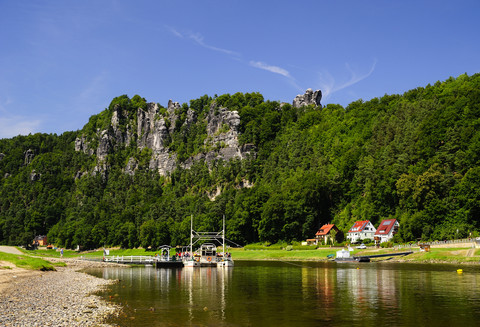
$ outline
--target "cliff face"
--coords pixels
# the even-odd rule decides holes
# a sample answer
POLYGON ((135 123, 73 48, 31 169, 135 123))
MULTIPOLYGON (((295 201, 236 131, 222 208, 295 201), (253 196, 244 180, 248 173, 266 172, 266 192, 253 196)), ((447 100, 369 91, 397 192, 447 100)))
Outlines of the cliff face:
MULTIPOLYGON (((185 120, 180 123, 188 129, 199 122, 206 125, 206 136, 203 147, 210 150, 198 153, 180 163, 177 157, 177 153, 173 151, 167 146, 172 138, 175 130, 175 124, 180 117, 180 103, 170 100, 166 110, 155 103, 148 103, 146 109, 138 108, 136 114, 136 119, 128 119, 128 112, 122 111, 118 104, 114 107, 109 128, 102 130, 97 129, 96 136, 99 145, 93 147, 84 134, 75 140, 75 150, 83 152, 88 155, 96 155, 97 163, 93 172, 103 172, 107 170, 107 155, 119 148, 135 144, 138 150, 151 149, 151 157, 149 161, 148 168, 152 170, 157 170, 161 175, 165 175, 174 170, 178 165, 184 168, 190 168, 196 160, 204 160, 208 163, 221 159, 225 161, 235 158, 243 159, 256 149, 251 145, 240 146, 238 140, 239 135, 240 117, 237 111, 231 111, 226 108, 218 107, 215 102, 211 104, 207 115, 200 122, 195 111, 188 109, 185 116, 185 120)), ((125 172, 132 175, 138 167, 137 159, 130 157, 125 167, 125 172)))
POLYGON ((228 161, 234 158, 244 159, 249 154, 255 150, 254 146, 248 145, 240 146, 238 140, 239 135, 240 117, 237 111, 229 111, 227 108, 217 107, 216 103, 212 103, 208 114, 206 118, 207 124, 206 130, 208 136, 204 142, 205 148, 210 148, 216 146, 217 150, 212 150, 204 153, 200 153, 193 158, 188 159, 185 166, 187 169, 192 165, 194 160, 204 160, 209 163, 215 160, 223 159, 224 161, 228 161))
MULTIPOLYGON (((218 105, 216 101, 211 101, 201 109, 200 113, 169 99, 167 109, 155 103, 144 103, 138 108, 115 104, 107 117, 107 127, 97 128, 94 136, 83 134, 75 140, 75 151, 81 151, 90 156, 95 155, 96 161, 93 173, 105 173, 108 169, 108 155, 114 152, 129 147, 137 148, 124 164, 124 173, 133 174, 140 167, 158 171, 162 176, 172 172, 176 167, 189 168, 197 161, 204 161, 209 164, 217 160, 228 161, 235 158, 244 159, 249 155, 255 155, 256 147, 250 144, 239 145, 240 127, 240 116, 238 112, 218 105), (198 147, 198 138, 196 142, 197 149, 189 157, 185 158, 185 153, 181 158, 171 145, 174 138, 183 140, 187 137, 191 128, 203 138, 203 146, 198 147), (149 156, 147 165, 145 161, 145 154, 149 156), (140 152, 142 156, 142 163, 139 162, 140 152), (203 132, 197 131, 204 128, 203 132)), ((322 95, 320 90, 307 89, 304 95, 298 95, 293 101, 294 108, 312 104, 321 107, 320 102, 322 95)))

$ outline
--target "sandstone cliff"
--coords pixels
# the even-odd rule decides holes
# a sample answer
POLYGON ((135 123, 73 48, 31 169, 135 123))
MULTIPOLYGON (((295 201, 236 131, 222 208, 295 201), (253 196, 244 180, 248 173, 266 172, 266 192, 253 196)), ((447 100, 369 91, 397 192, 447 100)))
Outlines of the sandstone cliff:
MULTIPOLYGON (((235 158, 244 159, 249 155, 255 155, 256 147, 251 144, 240 145, 239 141, 240 131, 240 116, 238 112, 221 106, 214 100, 203 107, 199 117, 197 112, 185 104, 181 106, 178 102, 169 100, 167 108, 155 103, 149 103, 143 102, 140 107, 126 107, 119 104, 112 105, 102 118, 104 123, 102 128, 98 128, 89 134, 85 132, 75 140, 75 150, 83 152, 89 156, 95 156, 96 160, 93 172, 104 174, 108 169, 108 155, 114 152, 128 147, 136 149, 133 153, 124 163, 124 172, 133 175, 138 168, 155 170, 162 175, 166 175, 178 167, 189 169, 197 161, 204 161, 209 164, 218 160, 228 161, 235 158), (200 148, 190 152, 188 156, 179 157, 179 153, 172 146, 172 140, 188 136, 191 129, 196 129, 198 134, 198 128, 204 130, 200 133, 203 138, 203 144, 200 148), (138 159, 142 153, 142 162, 138 159), (144 155, 148 156, 146 163, 144 155)), ((320 90, 307 89, 304 95, 298 95, 293 101, 293 106, 298 108, 302 106, 310 105, 321 106, 320 102, 322 95, 320 90)), ((28 153, 25 158, 27 164, 33 153, 28 153)), ((82 177, 86 172, 82 172, 76 176, 82 177)))
MULTIPOLYGON (((221 159, 225 161, 235 158, 243 159, 255 150, 255 146, 249 145, 240 146, 238 140, 239 134, 240 117, 237 111, 231 111, 226 108, 218 107, 215 101, 211 104, 207 115, 201 121, 205 123, 207 136, 204 141, 204 147, 206 151, 200 152, 182 162, 177 158, 177 154, 167 146, 173 136, 175 129, 175 124, 180 124, 187 129, 198 122, 197 114, 191 109, 187 110, 184 121, 179 121, 180 117, 179 113, 180 107, 179 103, 170 100, 166 109, 155 103, 148 103, 146 109, 138 108, 134 121, 128 118, 128 113, 123 111, 117 105, 113 110, 110 124, 108 128, 103 130, 98 129, 96 133, 95 142, 90 142, 84 134, 77 138, 75 142, 75 151, 81 151, 90 156, 96 155, 96 165, 93 172, 104 172, 107 168, 107 155, 117 149, 135 144, 139 151, 146 149, 151 150, 151 157, 147 168, 158 171, 160 175, 165 175, 172 171, 178 166, 184 168, 190 168, 195 161, 203 160, 208 163, 221 159)), ((133 174, 138 167, 137 159, 130 157, 124 171, 129 174, 133 174)))

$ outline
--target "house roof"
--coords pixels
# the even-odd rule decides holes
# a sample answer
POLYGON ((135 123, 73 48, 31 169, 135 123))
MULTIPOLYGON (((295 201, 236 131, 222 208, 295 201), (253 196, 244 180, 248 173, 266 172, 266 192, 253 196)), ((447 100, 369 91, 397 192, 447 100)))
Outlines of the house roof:
POLYGON ((348 232, 351 233, 355 232, 359 232, 363 231, 363 229, 371 222, 368 220, 364 220, 366 221, 359 221, 355 222, 353 226, 352 226, 348 232))
POLYGON ((388 235, 395 225, 396 219, 386 219, 381 222, 375 234, 376 235, 388 235))
POLYGON ((327 235, 330 231, 335 225, 333 224, 325 224, 317 231, 315 235, 318 236, 322 236, 327 235))

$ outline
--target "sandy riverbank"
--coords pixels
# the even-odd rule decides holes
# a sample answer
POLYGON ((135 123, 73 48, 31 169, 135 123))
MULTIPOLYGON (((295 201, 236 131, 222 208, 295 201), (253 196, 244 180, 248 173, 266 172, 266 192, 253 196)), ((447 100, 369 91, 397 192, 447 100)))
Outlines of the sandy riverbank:
MULTIPOLYGON (((43 272, 33 271, 12 267, 12 269, 0 268, 0 326, 102 326, 102 322, 109 316, 118 314, 119 308, 91 294, 116 281, 100 279, 78 271, 85 268, 104 266, 108 264, 100 262, 89 262, 71 259, 61 259, 67 263, 67 267, 59 267, 53 272, 43 272)), ((9 264, 2 262, 0 267, 4 267, 9 264)))

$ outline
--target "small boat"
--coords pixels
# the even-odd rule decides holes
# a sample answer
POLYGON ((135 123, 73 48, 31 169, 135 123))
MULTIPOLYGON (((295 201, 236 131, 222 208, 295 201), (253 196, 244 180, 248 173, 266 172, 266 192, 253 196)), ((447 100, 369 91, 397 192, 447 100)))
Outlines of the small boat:
POLYGON ((370 262, 370 258, 368 257, 358 257, 352 256, 351 257, 350 252, 354 250, 350 247, 349 246, 348 250, 344 249, 337 251, 336 255, 335 262, 370 262))

